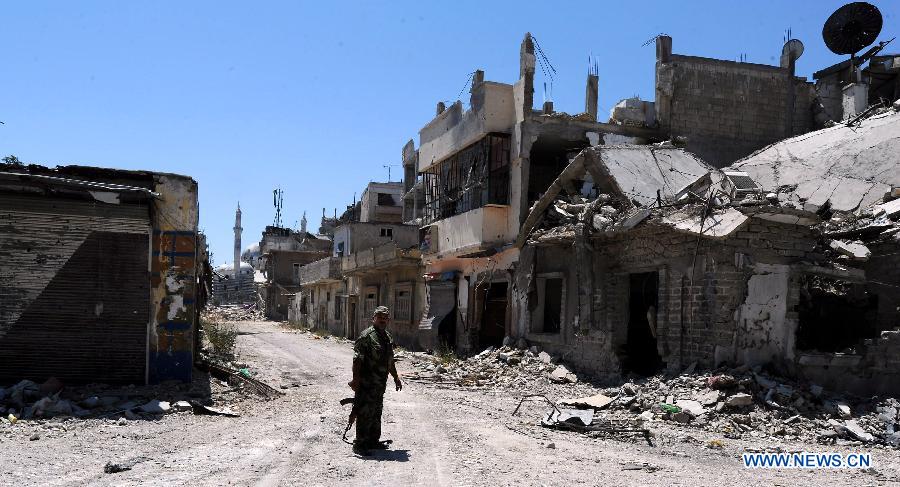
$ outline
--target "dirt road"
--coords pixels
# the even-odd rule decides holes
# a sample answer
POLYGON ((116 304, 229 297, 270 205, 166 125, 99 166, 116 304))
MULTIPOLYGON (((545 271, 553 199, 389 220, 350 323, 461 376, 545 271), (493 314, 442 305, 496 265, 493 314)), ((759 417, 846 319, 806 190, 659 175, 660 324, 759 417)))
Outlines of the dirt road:
MULTIPOLYGON (((241 323, 239 357, 263 380, 286 391, 285 397, 265 402, 250 401, 233 406, 243 414, 238 418, 194 416, 189 413, 171 414, 154 421, 77 420, 0 427, 0 485, 519 485, 719 485, 888 485, 900 480, 900 454, 895 450, 872 449, 873 470, 750 470, 742 467, 739 456, 748 448, 774 444, 727 439, 721 451, 703 447, 710 438, 695 430, 667 424, 660 427, 653 447, 645 443, 591 438, 572 433, 547 430, 532 424, 544 407, 533 405, 523 417, 510 416, 519 396, 506 393, 444 389, 408 381, 403 391, 386 393, 383 434, 394 441, 394 449, 366 458, 357 456, 340 440, 348 410, 339 406, 337 400, 352 394, 346 384, 350 377, 351 345, 346 341, 318 339, 314 335, 285 330, 272 323, 241 323), (104 473, 105 463, 135 461, 132 470, 111 474, 104 473)), ((849 448, 782 444, 784 451, 803 450, 849 452, 849 448)))

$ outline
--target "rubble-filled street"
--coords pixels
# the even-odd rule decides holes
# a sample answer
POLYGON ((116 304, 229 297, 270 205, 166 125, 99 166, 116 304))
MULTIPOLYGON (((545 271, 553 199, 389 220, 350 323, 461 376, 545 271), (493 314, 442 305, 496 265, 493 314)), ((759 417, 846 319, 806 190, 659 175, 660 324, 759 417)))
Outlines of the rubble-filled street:
POLYGON ((0 485, 296 485, 559 486, 588 485, 695 486, 900 485, 900 25, 900 2, 832 0, 745 5, 739 16, 731 2, 594 2, 441 4, 429 2, 201 2, 12 2, 4 7, 5 89, 0 91, 0 466, 0 485))
MULTIPOLYGON (((187 409, 147 414, 136 408, 133 417, 122 413, 86 419, 36 419, 0 425, 0 461, 5 466, 0 483, 7 485, 143 485, 163 482, 168 485, 406 485, 427 483, 434 485, 704 485, 739 486, 755 483, 770 485, 890 485, 900 481, 900 450, 884 446, 882 438, 866 443, 847 435, 826 433, 833 423, 845 424, 854 417, 864 429, 875 432, 885 427, 869 407, 847 399, 850 412, 824 410, 813 392, 796 389, 747 372, 730 375, 687 374, 663 381, 655 378, 610 389, 597 389, 580 377, 561 377, 549 356, 520 350, 489 352, 465 362, 444 362, 429 355, 400 352, 398 366, 406 384, 402 392, 385 394, 384 436, 393 440, 392 449, 366 457, 355 456, 341 439, 349 410, 337 404, 349 392, 351 342, 286 328, 270 322, 240 322, 237 359, 256 377, 285 393, 269 401, 248 391, 226 392, 233 387, 213 378, 212 404, 240 417, 198 415, 187 409), (551 408, 542 398, 525 400, 516 416, 512 414, 526 394, 542 394, 557 403, 600 393, 617 399, 595 412, 593 422, 620 426, 630 422, 650 430, 650 446, 642 434, 600 430, 588 432, 541 427, 539 423, 551 408), (871 452, 874 464, 868 469, 815 470, 752 470, 741 467, 741 453, 756 451, 871 452), (741 394, 744 390, 752 396, 747 406, 728 406, 720 414, 712 412, 741 394), (775 391, 770 399, 787 405, 769 408, 755 399, 767 389, 775 391), (677 413, 666 412, 668 402, 689 414, 684 424, 677 413), (795 406, 802 416, 791 420, 795 406)), ((137 396, 118 389, 119 398, 137 396)))

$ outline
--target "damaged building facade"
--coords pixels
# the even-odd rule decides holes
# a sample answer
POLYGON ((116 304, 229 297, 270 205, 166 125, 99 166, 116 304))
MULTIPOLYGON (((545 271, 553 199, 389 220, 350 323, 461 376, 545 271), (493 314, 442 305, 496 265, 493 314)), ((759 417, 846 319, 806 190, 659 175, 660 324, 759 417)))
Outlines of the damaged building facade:
POLYGON ((356 336, 368 326, 375 307, 383 305, 392 309, 392 331, 398 343, 415 348, 418 325, 424 302, 420 252, 418 248, 418 226, 401 223, 407 216, 404 204, 415 180, 415 173, 412 180, 401 182, 370 182, 363 192, 361 200, 351 205, 341 217, 327 223, 332 227, 331 255, 303 266, 299 270, 299 290, 291 301, 290 322, 342 336, 356 336))
POLYGON ((270 319, 279 320, 288 320, 292 299, 300 289, 300 267, 330 255, 332 243, 327 235, 314 234, 307 231, 304 218, 304 223, 298 231, 276 226, 266 226, 259 243, 260 255, 258 263, 266 282, 259 284, 259 294, 265 305, 265 316, 270 319))
POLYGON ((900 381, 900 313, 897 306, 900 202, 897 198, 900 115, 891 109, 852 128, 842 125, 779 142, 719 172, 686 151, 666 145, 592 147, 577 155, 527 217, 517 242, 522 249, 515 274, 516 301, 521 307, 516 334, 586 370, 615 377, 626 373, 651 374, 664 369, 679 371, 693 364, 709 368, 722 364, 770 367, 783 375, 802 377, 836 390, 897 392, 900 381), (565 190, 579 186, 589 174, 598 182, 594 196, 565 190))
POLYGON ((205 243, 198 233, 197 183, 189 177, 171 174, 76 166, 54 167, 0 165, 0 254, 3 260, 0 278, 0 381, 36 380, 56 377, 67 382, 156 383, 168 380, 191 381, 196 343, 199 309, 206 297, 205 243))

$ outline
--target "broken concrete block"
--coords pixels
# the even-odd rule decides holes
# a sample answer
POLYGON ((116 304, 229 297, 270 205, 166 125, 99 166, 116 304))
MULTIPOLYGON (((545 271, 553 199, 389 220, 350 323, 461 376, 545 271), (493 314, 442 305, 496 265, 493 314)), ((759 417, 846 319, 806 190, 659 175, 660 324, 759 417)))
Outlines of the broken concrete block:
POLYGON ((701 395, 696 399, 704 406, 711 406, 715 404, 719 400, 720 396, 720 391, 709 391, 701 395))
POLYGON ((868 442, 873 441, 874 437, 863 429, 855 420, 847 420, 843 425, 847 432, 852 436, 861 441, 868 442))
POLYGON ((753 404, 753 398, 748 394, 743 393, 739 393, 728 397, 725 401, 725 405, 733 408, 749 406, 753 404))
POLYGON ((550 375, 550 379, 554 382, 561 383, 573 383, 577 382, 577 376, 570 371, 563 365, 559 365, 552 371, 550 375))
POLYGON ((836 411, 839 416, 844 419, 848 419, 852 417, 851 409, 849 405, 845 403, 839 402, 835 406, 836 411))
POLYGON ((675 402, 676 406, 680 407, 683 411, 687 411, 689 413, 693 416, 698 416, 704 413, 705 411, 703 406, 700 402, 692 400, 679 400, 675 402))
POLYGON ((164 414, 170 411, 171 407, 169 402, 156 400, 152 400, 147 403, 141 406, 140 405, 140 410, 145 413, 156 414, 164 414))
POLYGON ((639 416, 641 420, 646 421, 648 422, 653 420, 654 419, 654 415, 652 411, 648 410, 640 414, 639 416))
POLYGON ((651 211, 648 209, 640 209, 633 213, 620 224, 621 228, 626 230, 632 228, 651 215, 651 211))
POLYGON ((611 398, 602 394, 596 394, 596 395, 574 399, 566 399, 559 402, 559 404, 569 406, 581 407, 597 409, 601 409, 605 407, 613 401, 613 398, 611 398))
POLYGON ((609 217, 602 215, 593 215, 592 221, 593 227, 597 230, 601 230, 607 229, 605 228, 613 222, 609 217))
POLYGON ((550 364, 554 361, 552 356, 546 352, 544 351, 543 351, 538 354, 538 359, 542 362, 546 364, 550 364))
POLYGON ((849 257, 854 260, 863 261, 868 260, 871 255, 871 251, 864 245, 860 243, 850 243, 838 240, 832 240, 830 244, 829 244, 832 249, 841 254, 849 257))
POLYGON ((900 215, 900 199, 896 199, 880 205, 876 206, 874 210, 874 215, 879 216, 883 215, 890 218, 900 215))
POLYGON ((672 419, 677 422, 685 424, 690 422, 692 418, 690 414, 684 411, 679 411, 679 412, 672 414, 672 419))
POLYGON ((707 379, 707 385, 710 389, 714 389, 718 390, 725 389, 733 387, 737 385, 737 380, 733 377, 729 375, 720 375, 718 376, 712 376, 707 379))

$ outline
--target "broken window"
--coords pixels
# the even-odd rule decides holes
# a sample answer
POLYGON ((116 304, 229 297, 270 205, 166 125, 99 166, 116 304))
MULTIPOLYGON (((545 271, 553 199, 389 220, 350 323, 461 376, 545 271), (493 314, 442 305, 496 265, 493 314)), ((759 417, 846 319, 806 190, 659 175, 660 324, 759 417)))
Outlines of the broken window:
POLYGON ((380 206, 396 206, 396 204, 393 195, 388 193, 377 193, 377 204, 380 206))
POLYGON ((344 242, 337 242, 336 245, 336 255, 341 258, 344 254, 344 242))
POLYGON ((301 267, 299 263, 293 263, 293 278, 295 282, 299 282, 300 274, 300 267, 301 267))
POLYGON ((315 303, 315 289, 311 289, 313 290, 310 290, 310 305, 314 305, 315 303))
POLYGON ((536 281, 538 303, 533 313, 531 331, 537 333, 559 333, 564 319, 564 310, 565 286, 562 275, 558 273, 540 275, 536 281))
POLYGON ((848 282, 823 276, 809 275, 801 283, 800 293, 799 326, 797 332, 797 349, 807 351, 856 353, 854 348, 867 338, 876 338, 880 331, 877 326, 877 313, 878 303, 877 296, 867 292, 865 284, 848 282))
POLYGON ((383 237, 392 238, 392 228, 381 228, 380 232, 380 236, 383 237))
POLYGON ((333 314, 335 320, 342 320, 342 303, 343 299, 339 296, 335 296, 334 305, 334 309, 333 314))
POLYGON ((395 289, 394 296, 394 308, 393 312, 395 321, 400 322, 408 322, 411 320, 412 312, 412 286, 408 283, 403 284, 398 284, 395 289))
POLYGON ((463 149, 454 155, 424 172, 425 194, 424 217, 427 223, 446 218, 482 207, 487 204, 509 205, 509 169, 510 147, 509 134, 490 134, 479 141, 463 149))

